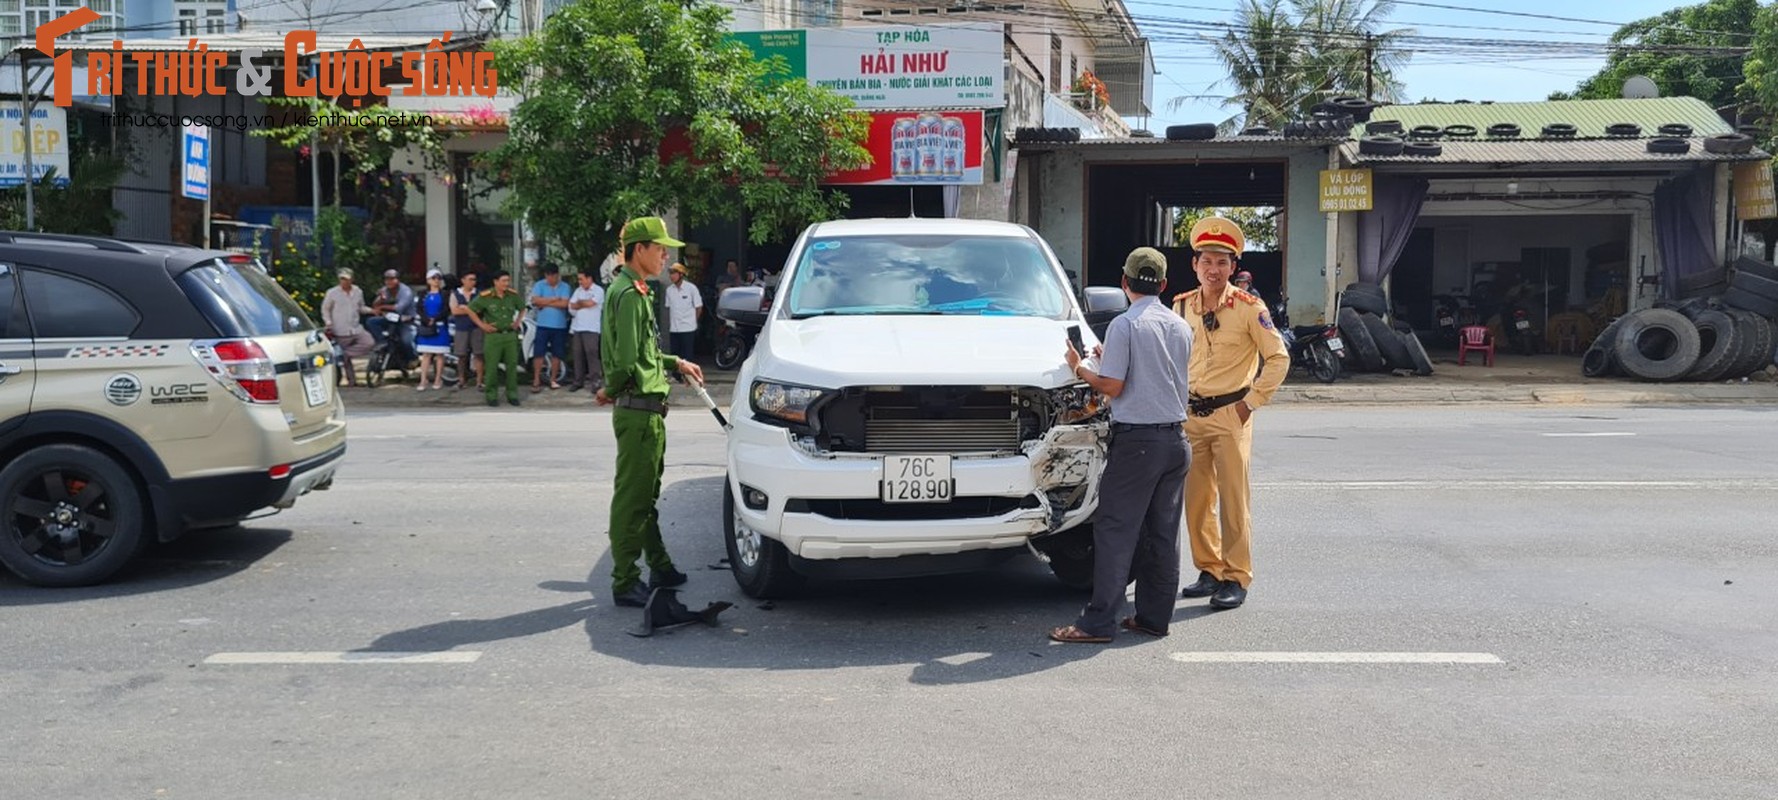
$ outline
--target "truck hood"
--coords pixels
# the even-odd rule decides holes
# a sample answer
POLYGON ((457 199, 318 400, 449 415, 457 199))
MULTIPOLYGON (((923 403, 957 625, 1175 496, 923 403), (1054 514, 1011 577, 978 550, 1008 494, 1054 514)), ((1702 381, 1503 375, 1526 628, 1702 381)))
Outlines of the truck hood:
POLYGON ((756 377, 823 388, 869 385, 1009 385, 1054 388, 1074 381, 1064 360, 1069 325, 1078 325, 1089 351, 1099 342, 1084 321, 1006 316, 912 316, 862 315, 773 320, 754 359, 756 377))

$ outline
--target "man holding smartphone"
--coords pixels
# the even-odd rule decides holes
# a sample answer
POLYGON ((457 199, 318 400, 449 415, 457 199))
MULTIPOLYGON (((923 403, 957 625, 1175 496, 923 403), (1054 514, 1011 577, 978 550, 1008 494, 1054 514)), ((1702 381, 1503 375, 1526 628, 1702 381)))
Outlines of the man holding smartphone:
POLYGON ((1097 372, 1083 364, 1074 331, 1065 358, 1076 377, 1111 399, 1111 440, 1094 519, 1094 560, 1092 597, 1075 624, 1051 630, 1050 639, 1066 643, 1108 643, 1118 627, 1158 637, 1167 635, 1180 578, 1180 527, 1183 499, 1179 490, 1189 466, 1190 452, 1183 431, 1189 393, 1187 379, 1193 345, 1191 329, 1157 299, 1166 286, 1167 265, 1163 253, 1145 246, 1129 253, 1124 269, 1123 287, 1132 305, 1109 325, 1097 372), (1133 573, 1136 585, 1135 613, 1118 623, 1117 616, 1133 573))

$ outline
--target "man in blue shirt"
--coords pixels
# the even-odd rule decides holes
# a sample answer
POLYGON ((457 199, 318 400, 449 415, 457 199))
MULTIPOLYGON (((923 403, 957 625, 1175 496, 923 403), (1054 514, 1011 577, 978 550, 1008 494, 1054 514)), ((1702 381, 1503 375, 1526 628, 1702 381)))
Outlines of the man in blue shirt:
POLYGON ((551 390, 561 388, 555 376, 557 368, 566 362, 569 322, 569 305, 573 290, 560 277, 559 266, 547 263, 543 270, 544 280, 533 284, 530 293, 529 304, 535 311, 536 330, 533 347, 532 393, 541 392, 543 376, 548 375, 551 390))
POLYGON ((1167 635, 1180 579, 1180 531, 1183 508, 1182 487, 1191 459, 1183 428, 1188 408, 1188 370, 1193 342, 1192 328, 1157 299, 1166 286, 1167 264, 1161 252, 1145 247, 1132 251, 1125 262, 1123 286, 1132 305, 1109 325, 1097 372, 1088 368, 1070 344, 1064 356, 1075 376, 1111 400, 1111 438, 1094 518, 1094 563, 1092 597, 1075 624, 1050 631, 1052 640, 1068 643, 1110 643, 1117 627, 1158 637, 1167 635), (1116 620, 1132 575, 1136 585, 1134 615, 1116 620))

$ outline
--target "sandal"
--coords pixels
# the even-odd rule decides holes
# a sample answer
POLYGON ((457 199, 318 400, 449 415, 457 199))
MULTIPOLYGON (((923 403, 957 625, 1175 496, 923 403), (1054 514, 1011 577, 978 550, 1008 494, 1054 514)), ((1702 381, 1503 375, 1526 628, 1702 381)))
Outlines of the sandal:
POLYGON ((1072 624, 1059 628, 1054 629, 1048 634, 1051 640, 1062 643, 1103 644, 1112 642, 1112 638, 1108 636, 1094 636, 1082 631, 1072 624))
POLYGON ((1139 621, 1132 615, 1121 620, 1120 627, 1125 630, 1143 634, 1157 638, 1163 638, 1169 635, 1166 630, 1153 628, 1139 621))

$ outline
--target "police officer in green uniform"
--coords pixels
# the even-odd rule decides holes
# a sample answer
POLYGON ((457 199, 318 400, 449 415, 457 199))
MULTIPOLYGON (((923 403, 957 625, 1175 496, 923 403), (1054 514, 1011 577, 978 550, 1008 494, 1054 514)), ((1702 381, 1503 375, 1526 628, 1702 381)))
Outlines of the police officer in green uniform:
POLYGON ((605 385, 595 396, 601 405, 614 405, 612 416, 617 442, 616 478, 610 513, 610 530, 614 602, 619 606, 644 607, 651 587, 684 585, 688 577, 675 569, 662 541, 657 508, 664 466, 666 400, 670 391, 664 371, 671 370, 701 384, 704 379, 699 365, 660 353, 656 311, 649 280, 658 279, 666 266, 669 248, 683 247, 683 243, 668 236, 665 223, 660 217, 644 217, 627 222, 620 235, 625 265, 614 274, 602 314, 601 355, 605 385), (641 555, 649 566, 651 582, 644 585, 636 562, 641 555))
POLYGON ((504 364, 506 392, 509 404, 520 406, 518 390, 518 363, 520 344, 521 316, 527 307, 526 298, 512 289, 510 274, 503 270, 495 273, 492 290, 482 293, 468 305, 470 320, 484 332, 484 375, 486 403, 490 406, 497 406, 499 391, 497 369, 504 364))

